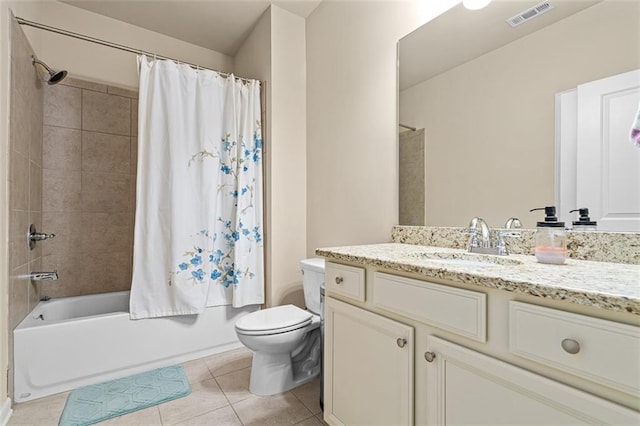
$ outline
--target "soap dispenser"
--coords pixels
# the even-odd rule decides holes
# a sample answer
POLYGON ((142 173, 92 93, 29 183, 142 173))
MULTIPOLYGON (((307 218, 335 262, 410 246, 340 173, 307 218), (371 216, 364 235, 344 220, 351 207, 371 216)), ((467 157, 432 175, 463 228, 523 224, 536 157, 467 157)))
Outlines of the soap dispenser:
POLYGON ((573 230, 580 231, 590 231, 588 230, 595 231, 597 228, 597 221, 591 221, 588 208, 581 208, 579 209, 575 209, 568 212, 571 213, 578 211, 579 213, 579 220, 572 222, 573 226, 573 230))
POLYGON ((559 222, 556 216, 556 210, 555 206, 549 206, 542 208, 536 208, 529 210, 532 212, 538 210, 545 210, 545 220, 537 222, 537 230, 535 236, 536 243, 535 246, 535 255, 538 262, 554 264, 563 264, 565 261, 567 249, 566 245, 567 241, 566 233, 564 227, 564 222, 559 222))

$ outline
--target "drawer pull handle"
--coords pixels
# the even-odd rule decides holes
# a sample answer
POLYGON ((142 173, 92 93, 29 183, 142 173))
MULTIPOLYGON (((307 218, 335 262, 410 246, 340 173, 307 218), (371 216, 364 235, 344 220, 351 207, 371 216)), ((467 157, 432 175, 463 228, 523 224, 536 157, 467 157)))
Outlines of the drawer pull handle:
POLYGON ((406 346, 407 340, 404 338, 398 338, 396 341, 398 347, 403 348, 406 346))
POLYGON ((425 352, 424 356, 426 361, 430 363, 434 361, 436 357, 436 354, 433 352, 425 352))
POLYGON ((336 277, 335 279, 335 283, 338 285, 342 283, 343 282, 343 278, 341 277, 336 277))
POLYGON ((571 354, 577 354, 580 350, 580 343, 573 339, 563 339, 561 343, 562 348, 568 353, 571 354))

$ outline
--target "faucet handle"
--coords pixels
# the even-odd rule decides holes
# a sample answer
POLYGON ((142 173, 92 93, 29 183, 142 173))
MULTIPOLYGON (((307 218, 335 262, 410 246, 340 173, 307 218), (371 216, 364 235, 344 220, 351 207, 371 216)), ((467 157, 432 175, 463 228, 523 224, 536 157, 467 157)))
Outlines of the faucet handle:
POLYGON ((519 219, 515 217, 510 217, 506 222, 504 228, 507 229, 516 228, 520 228, 523 226, 522 225, 519 219))
POLYGON ((473 227, 468 227, 470 228, 464 228, 462 232, 470 235, 470 239, 468 244, 468 248, 470 252, 471 248, 476 248, 480 246, 480 244, 478 240, 478 229, 473 227))
POLYGON ((508 255, 508 252, 504 238, 506 237, 519 238, 522 236, 521 232, 505 230, 506 231, 498 231, 497 236, 497 241, 496 248, 499 255, 508 255))

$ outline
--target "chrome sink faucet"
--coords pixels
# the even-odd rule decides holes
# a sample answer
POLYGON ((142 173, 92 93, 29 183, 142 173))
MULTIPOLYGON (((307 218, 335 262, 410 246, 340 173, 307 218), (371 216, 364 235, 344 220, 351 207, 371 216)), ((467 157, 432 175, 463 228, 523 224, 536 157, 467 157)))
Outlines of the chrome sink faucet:
POLYGON ((477 217, 473 217, 470 222, 466 232, 472 235, 469 244, 469 251, 471 252, 473 248, 487 248, 491 247, 490 234, 490 229, 485 220, 481 218, 477 217), (478 241, 478 225, 481 229, 482 241, 481 245, 478 241))
POLYGON ((513 237, 517 238, 521 236, 520 232, 509 230, 513 228, 521 226, 518 218, 510 218, 507 222, 506 230, 498 230, 495 247, 491 241, 491 232, 489 227, 484 219, 477 217, 471 219, 468 228, 464 231, 471 235, 468 246, 468 251, 474 253, 501 255, 508 255, 508 252, 504 237, 513 237), (482 241, 478 242, 478 227, 480 227, 482 241))

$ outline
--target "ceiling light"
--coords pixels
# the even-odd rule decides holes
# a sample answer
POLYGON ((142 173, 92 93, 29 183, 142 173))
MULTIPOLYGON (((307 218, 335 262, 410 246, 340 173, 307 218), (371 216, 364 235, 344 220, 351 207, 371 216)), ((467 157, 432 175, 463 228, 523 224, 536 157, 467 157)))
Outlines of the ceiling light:
POLYGON ((463 0, 462 2, 465 8, 471 10, 476 10, 481 9, 487 6, 491 1, 492 0, 463 0))

